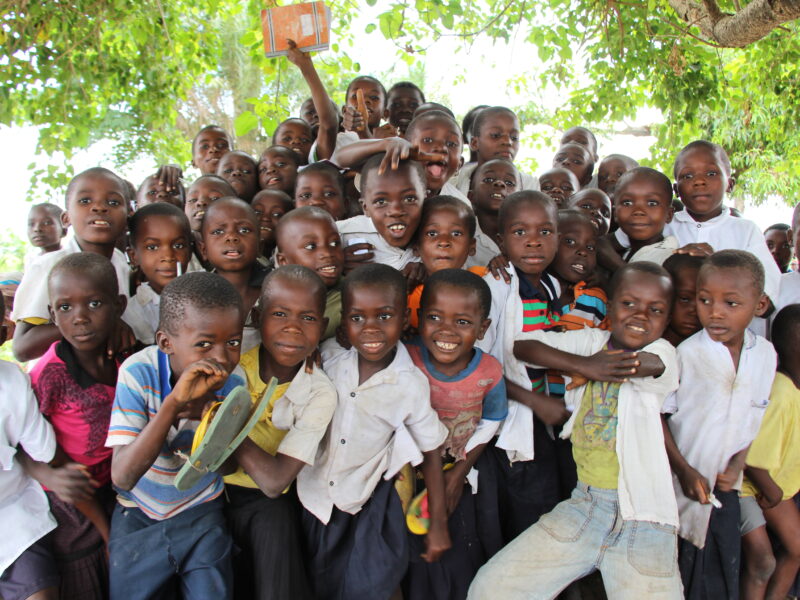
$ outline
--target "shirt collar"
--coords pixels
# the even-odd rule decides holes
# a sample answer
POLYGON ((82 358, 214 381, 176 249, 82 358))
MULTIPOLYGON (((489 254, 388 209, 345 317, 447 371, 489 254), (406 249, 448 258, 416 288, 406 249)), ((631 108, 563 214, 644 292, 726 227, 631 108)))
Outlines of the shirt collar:
POLYGON ((84 390, 98 384, 103 385, 92 377, 80 364, 72 346, 63 338, 57 345, 55 349, 56 356, 64 362, 67 372, 78 385, 84 390))
POLYGON ((524 275, 515 267, 513 267, 518 279, 520 296, 524 299, 529 300, 540 300, 549 303, 553 301, 558 295, 551 278, 548 274, 543 273, 540 280, 547 292, 546 296, 541 293, 539 289, 531 284, 524 275))
POLYGON ((483 352, 475 346, 473 356, 463 370, 453 375, 447 375, 441 372, 431 363, 429 351, 422 342, 421 337, 416 337, 412 343, 420 348, 421 355, 425 368, 432 377, 439 381, 446 382, 451 382, 460 381, 473 372, 479 365, 483 352))
POLYGON ((708 227, 722 223, 731 217, 729 208, 723 204, 721 214, 704 222, 697 222, 685 209, 674 213, 673 219, 679 222, 694 225, 699 228, 704 227, 708 227))

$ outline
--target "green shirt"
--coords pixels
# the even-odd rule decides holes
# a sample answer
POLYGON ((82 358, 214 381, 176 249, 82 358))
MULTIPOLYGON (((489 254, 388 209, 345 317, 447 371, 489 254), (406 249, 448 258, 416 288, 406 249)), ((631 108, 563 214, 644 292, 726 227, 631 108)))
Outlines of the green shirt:
POLYGON ((618 417, 618 399, 621 383, 589 382, 586 386, 574 424, 571 439, 573 446, 573 454, 577 467, 578 480, 587 485, 607 489, 618 489, 619 464, 616 452, 616 437, 618 417))

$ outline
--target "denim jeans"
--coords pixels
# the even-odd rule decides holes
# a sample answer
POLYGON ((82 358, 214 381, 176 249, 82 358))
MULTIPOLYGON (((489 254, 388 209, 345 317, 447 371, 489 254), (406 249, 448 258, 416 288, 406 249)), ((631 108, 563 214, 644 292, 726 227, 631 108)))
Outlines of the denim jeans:
POLYGON ((579 483, 568 500, 562 502, 500 551, 479 571, 470 588, 468 599, 475 600, 502 598, 506 600, 552 599, 570 583, 597 569, 601 572, 608 599, 682 599, 682 589, 677 563, 677 533, 674 527, 643 521, 624 521, 620 513, 616 490, 593 488, 579 483))

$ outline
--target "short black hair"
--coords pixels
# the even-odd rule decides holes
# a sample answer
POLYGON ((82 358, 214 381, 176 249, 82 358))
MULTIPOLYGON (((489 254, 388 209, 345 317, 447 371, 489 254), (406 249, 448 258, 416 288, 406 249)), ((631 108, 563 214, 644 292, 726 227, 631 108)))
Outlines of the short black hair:
POLYGON ((83 177, 88 176, 107 176, 117 181, 120 187, 121 195, 128 201, 130 200, 129 196, 130 192, 128 188, 128 182, 112 171, 103 167, 91 167, 81 172, 73 177, 68 184, 66 190, 65 199, 68 204, 69 197, 78 181, 83 177))
POLYGON ((237 196, 235 191, 228 181, 218 175, 214 174, 206 174, 202 175, 196 179, 188 186, 187 191, 187 195, 190 188, 201 182, 206 180, 210 180, 216 183, 225 187, 225 194, 231 196, 237 196))
POLYGON ((577 191, 566 200, 568 208, 574 208, 577 203, 578 202, 585 197, 595 195, 608 202, 609 207, 611 207, 612 203, 608 195, 602 190, 598 188, 584 188, 577 191))
POLYGON ((787 232, 791 230, 790 224, 782 223, 777 223, 770 226, 763 231, 765 235, 770 231, 774 231, 772 230, 787 232))
POLYGON ((63 256, 52 268, 47 276, 48 291, 53 280, 59 275, 63 273, 71 275, 76 273, 80 273, 91 278, 98 286, 101 291, 115 298, 119 293, 119 285, 115 269, 109 259, 103 256, 89 252, 77 252, 63 256))
POLYGON ((472 108, 467 112, 462 121, 461 126, 463 134, 463 141, 465 144, 469 144, 472 133, 472 126, 477 115, 481 111, 489 107, 488 105, 479 105, 472 108))
POLYGON ((266 154, 271 151, 279 151, 284 154, 294 162, 297 167, 301 166, 301 160, 300 156, 289 147, 278 144, 273 144, 264 150, 261 154, 257 163, 258 164, 263 161, 266 154))
POLYGON ((436 119, 446 121, 453 124, 460 138, 462 134, 461 129, 451 112, 439 109, 431 109, 420 113, 418 108, 415 112, 413 117, 406 129, 405 138, 410 140, 413 132, 420 123, 425 120, 432 120, 436 119))
POLYGON ((327 300, 327 289, 324 283, 317 273, 307 267, 299 265, 285 265, 271 271, 265 278, 262 284, 259 303, 263 308, 269 300, 271 291, 283 281, 289 281, 301 284, 306 288, 310 288, 317 300, 320 314, 324 314, 327 300))
POLYGON ((463 290, 465 294, 473 292, 477 295, 482 319, 488 318, 490 311, 492 298, 491 291, 487 283, 482 278, 468 270, 451 268, 439 270, 426 279, 419 305, 424 310, 438 287, 445 286, 451 286, 463 290))
POLYGON ((61 221, 60 220, 64 210, 56 204, 48 202, 43 202, 31 206, 29 213, 38 208, 42 208, 61 225, 61 221))
POLYGON ((332 216, 328 211, 318 206, 307 205, 302 207, 294 208, 281 217, 277 224, 275 236, 277 246, 280 250, 281 246, 280 241, 283 230, 292 222, 296 220, 305 220, 320 219, 329 221, 334 230, 338 230, 332 216))
POLYGON ((259 219, 251 205, 247 202, 235 196, 226 196, 219 199, 208 206, 203 217, 203 227, 204 227, 212 211, 217 211, 226 206, 233 206, 244 210, 252 220, 254 224, 258 225, 259 219))
POLYGON ((185 274, 170 281, 164 288, 160 296, 159 317, 159 329, 171 334, 177 334, 185 320, 187 307, 204 310, 235 308, 242 314, 243 306, 241 297, 232 284, 218 274, 198 271, 185 274))
MULTIPOLYGON (((345 180, 341 170, 328 160, 313 162, 299 169, 297 175, 298 183, 301 177, 309 174, 318 173, 330 176, 336 184, 342 195, 344 194, 345 180)), ((297 183, 295 187, 300 187, 297 183)))
POLYGON ((577 222, 586 226, 591 227, 592 231, 596 233, 597 231, 593 222, 586 213, 578 209, 572 208, 560 209, 557 214, 558 218, 558 222, 559 232, 561 232, 563 227, 568 223, 577 222))
POLYGON ((537 190, 521 190, 508 195, 501 203, 498 213, 498 231, 503 232, 506 223, 511 215, 522 206, 538 204, 542 206, 547 210, 552 211, 555 220, 557 220, 557 207, 554 201, 548 196, 542 192, 537 190))
POLYGON ((634 180, 641 179, 650 179, 663 191, 670 203, 672 202, 673 194, 673 190, 672 183, 666 175, 654 169, 647 167, 635 167, 625 172, 618 180, 615 187, 615 198, 619 198, 624 187, 634 180))
MULTIPOLYGON (((377 171, 386 153, 378 153, 369 157, 365 162, 361 168, 361 180, 360 184, 362 197, 363 197, 369 181, 377 175, 377 171)), ((421 162, 410 160, 400 160, 397 171, 404 169, 409 169, 417 172, 424 189, 427 179, 425 169, 421 162)))
POLYGON ((592 131, 585 127, 581 126, 573 126, 566 130, 562 135, 561 141, 571 133, 579 131, 583 132, 586 134, 589 141, 594 144, 594 152, 597 153, 598 145, 596 137, 592 131))
POLYGON ((272 141, 273 145, 277 145, 276 136, 278 132, 282 126, 288 123, 296 123, 308 129, 310 137, 312 134, 312 130, 310 125, 305 121, 301 118, 295 117, 291 117, 284 120, 278 124, 273 133, 272 137, 272 141))
POLYGON ((706 258, 701 268, 701 277, 703 271, 714 268, 719 269, 741 269, 747 271, 750 275, 752 279, 753 285, 759 295, 764 293, 765 279, 765 270, 763 265, 754 254, 747 251, 734 249, 728 249, 715 252, 706 258))
POLYGON ((277 197, 284 205, 285 210, 289 211, 294 208, 294 200, 285 192, 281 190, 271 189, 264 189, 258 191, 250 202, 251 206, 258 200, 265 196, 270 196, 277 197))
POLYGON ((771 341, 775 349, 778 356, 778 367, 787 367, 786 363, 795 355, 800 344, 800 304, 789 304, 780 310, 773 319, 771 330, 771 341))
POLYGON ((358 267, 349 273, 344 280, 342 290, 342 298, 344 302, 358 287, 381 287, 390 289, 395 295, 396 300, 402 299, 405 305, 407 301, 407 281, 400 271, 387 265, 376 263, 370 263, 358 267))
POLYGON ((485 108, 477 113, 475 116, 471 126, 471 137, 478 137, 480 134, 481 128, 489 117, 495 114, 504 113, 509 114, 519 122, 518 117, 514 111, 504 106, 491 106, 485 108))
POLYGON ((692 150, 699 148, 704 148, 715 154, 719 160, 722 167, 726 172, 726 176, 730 177, 732 169, 729 157, 726 151, 721 145, 705 140, 696 140, 686 145, 677 155, 673 167, 673 174, 676 180, 678 176, 678 165, 683 155, 692 150))
POLYGON ((425 96, 421 88, 412 82, 408 81, 401 81, 392 85, 389 89, 386 96, 388 102, 388 97, 397 89, 412 89, 419 93, 423 104, 425 101, 425 96))
POLYGON ((191 242, 193 239, 190 223, 184 211, 172 204, 164 202, 156 202, 144 206, 132 214, 128 219, 128 225, 129 237, 131 246, 135 246, 142 224, 147 217, 162 216, 176 218, 183 229, 188 241, 191 242))
POLYGON ((422 206, 422 211, 416 235, 419 241, 422 234, 423 225, 427 220, 432 212, 444 208, 449 208, 454 210, 465 222, 470 239, 475 237, 477 226, 477 220, 473 208, 463 201, 453 196, 445 195, 439 195, 426 199, 422 206))
POLYGON ((637 273, 649 275, 666 279, 670 286, 670 295, 667 302, 671 305, 674 297, 674 287, 669 272, 663 267, 656 263, 648 261, 636 261, 627 264, 617 270, 612 277, 609 284, 608 293, 609 300, 613 299, 620 286, 621 282, 628 273, 637 273))
POLYGON ((634 159, 626 155, 620 154, 609 154, 601 159, 599 164, 602 165, 604 162, 612 160, 618 160, 626 164, 629 169, 635 168, 639 166, 639 163, 634 159))
POLYGON ((695 256, 688 254, 682 254, 676 253, 671 255, 663 262, 662 266, 665 268, 672 278, 674 283, 681 271, 685 269, 694 269, 699 271, 703 264, 706 257, 695 256))
POLYGON ((232 150, 234 145, 234 141, 230 134, 227 130, 220 126, 215 124, 211 124, 205 126, 201 128, 195 136, 192 141, 192 152, 194 152, 194 148, 198 138, 205 132, 211 130, 219 130, 223 132, 226 136, 229 144, 229 148, 232 150))
POLYGON ((346 92, 348 96, 353 85, 360 81, 368 81, 373 83, 377 85, 383 94, 384 102, 386 101, 387 95, 385 86, 377 78, 367 75, 361 75, 354 78, 348 85, 346 92))
POLYGON ((231 150, 224 155, 219 158, 220 162, 226 157, 231 156, 231 157, 235 156, 239 156, 247 159, 252 162, 253 166, 257 168, 257 162, 254 157, 247 152, 240 150, 231 150))

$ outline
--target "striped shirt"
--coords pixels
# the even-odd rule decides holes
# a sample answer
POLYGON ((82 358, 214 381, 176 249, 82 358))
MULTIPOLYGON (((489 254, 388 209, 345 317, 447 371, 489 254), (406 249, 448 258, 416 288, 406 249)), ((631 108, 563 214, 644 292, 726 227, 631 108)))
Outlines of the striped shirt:
MULTIPOLYGON (((174 486, 174 480, 185 461, 175 453, 179 450, 189 456, 198 420, 182 419, 170 428, 160 452, 153 464, 130 491, 116 489, 122 503, 133 503, 152 519, 159 520, 166 519, 192 507, 218 497, 223 489, 222 478, 215 472, 206 474, 197 484, 187 491, 179 491, 174 486)), ((158 350, 157 346, 150 346, 128 358, 122 365, 119 373, 106 446, 111 447, 131 444, 161 407, 164 400, 172 390, 171 373, 168 357, 158 350)), ((238 366, 215 396, 221 401, 233 387, 245 384, 238 366)))
MULTIPOLYGON (((554 327, 559 321, 559 316, 555 309, 554 303, 557 298, 555 285, 550 275, 542 274, 540 282, 547 292, 546 296, 542 294, 540 290, 534 286, 517 270, 517 274, 519 278, 519 292, 523 307, 523 332, 547 329, 554 327)), ((531 381, 533 391, 542 393, 546 393, 545 369, 528 367, 527 371, 531 381)))

